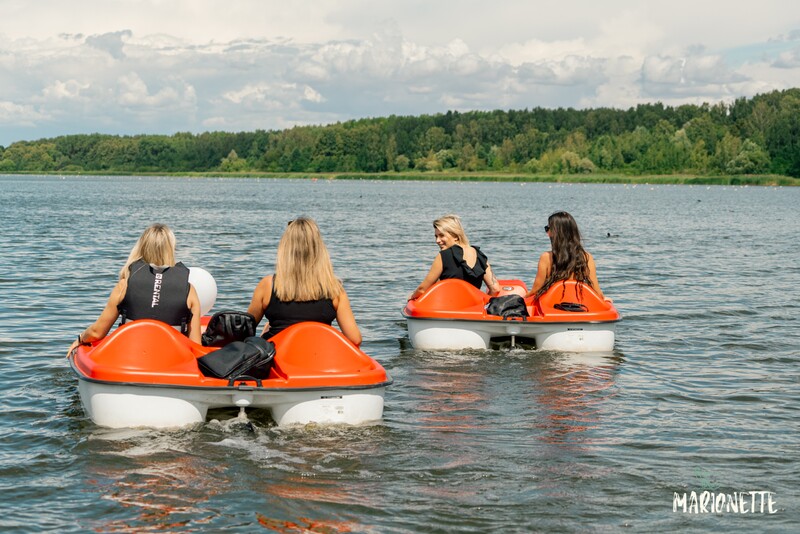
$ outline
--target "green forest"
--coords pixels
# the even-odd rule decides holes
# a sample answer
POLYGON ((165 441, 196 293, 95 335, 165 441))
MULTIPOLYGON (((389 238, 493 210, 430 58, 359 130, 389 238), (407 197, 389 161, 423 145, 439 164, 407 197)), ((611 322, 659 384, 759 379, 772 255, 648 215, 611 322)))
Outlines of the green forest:
POLYGON ((306 173, 395 173, 405 176, 420 173, 550 175, 682 175, 705 176, 773 175, 800 178, 800 88, 736 99, 731 103, 671 106, 655 103, 623 109, 601 108, 580 110, 569 108, 454 112, 431 115, 372 118, 325 125, 296 127, 279 131, 180 133, 172 135, 70 135, 33 141, 19 141, 0 149, 0 173, 306 173))

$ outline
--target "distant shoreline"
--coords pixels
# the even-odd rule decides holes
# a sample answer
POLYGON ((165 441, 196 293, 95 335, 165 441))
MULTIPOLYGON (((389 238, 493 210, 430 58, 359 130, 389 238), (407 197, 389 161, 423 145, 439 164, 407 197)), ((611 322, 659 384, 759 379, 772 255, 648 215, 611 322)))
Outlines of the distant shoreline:
POLYGON ((177 172, 170 173, 155 172, 26 172, 0 173, 4 176, 153 176, 176 177, 229 178, 273 178, 277 179, 342 180, 409 181, 438 181, 550 183, 603 184, 655 185, 711 185, 734 186, 800 186, 800 179, 781 175, 633 175, 611 174, 574 174, 552 175, 498 173, 466 173, 436 172, 400 173, 396 172, 378 173, 288 173, 266 172, 177 172))

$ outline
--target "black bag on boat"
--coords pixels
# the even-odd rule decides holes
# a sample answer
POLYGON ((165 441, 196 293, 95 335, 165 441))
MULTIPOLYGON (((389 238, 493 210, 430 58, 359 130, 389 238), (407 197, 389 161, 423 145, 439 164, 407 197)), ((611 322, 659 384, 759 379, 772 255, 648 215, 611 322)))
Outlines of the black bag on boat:
POLYGON ((214 314, 210 319, 205 330, 202 335, 202 346, 222 347, 234 341, 242 341, 251 336, 255 336, 256 326, 255 318, 250 313, 235 311, 221 311, 214 314))
POLYGON ((269 342, 258 336, 247 337, 244 341, 234 341, 221 348, 198 359, 198 365, 203 375, 217 378, 232 379, 244 375, 257 379, 267 378, 272 367, 275 354, 275 348, 273 343, 269 342))
POLYGON ((486 310, 487 314, 492 315, 500 316, 504 318, 517 317, 528 317, 528 312, 524 300, 520 295, 513 294, 494 297, 490 298, 486 310))

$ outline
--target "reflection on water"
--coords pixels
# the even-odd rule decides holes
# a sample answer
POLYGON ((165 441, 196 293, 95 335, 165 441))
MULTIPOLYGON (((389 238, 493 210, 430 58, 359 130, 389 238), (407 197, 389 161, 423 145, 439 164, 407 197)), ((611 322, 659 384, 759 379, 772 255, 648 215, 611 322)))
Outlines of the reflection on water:
POLYGON ((536 184, 127 178, 80 178, 0 177, 0 222, 8 231, 0 241, 0 410, 0 491, 0 527, 7 531, 108 532, 236 531, 321 532, 514 532, 795 530, 800 520, 800 498, 796 491, 800 398, 797 393, 800 304, 788 294, 800 284, 798 189, 536 184), (248 411, 249 425, 235 420, 236 411, 213 411, 208 422, 181 431, 103 430, 86 421, 63 353, 76 334, 99 314, 129 249, 144 227, 159 220, 174 227, 181 261, 213 273, 219 292, 216 309, 246 309, 255 284, 274 269, 275 248, 286 221, 302 213, 317 219, 364 336, 364 350, 383 364, 396 381, 386 393, 384 421, 376 426, 276 428, 267 411, 248 411), (601 286, 623 313, 614 354, 580 355, 539 352, 499 345, 488 351, 427 352, 411 349, 400 312, 406 296, 422 280, 436 252, 430 221, 447 212, 461 213, 471 240, 486 252, 498 277, 532 280, 538 255, 549 245, 540 227, 557 208, 574 213, 597 264, 601 286), (672 512, 672 492, 696 490, 710 480, 721 491, 772 490, 781 512, 770 517, 723 515, 690 517, 672 512), (152 202, 154 188, 166 202, 152 202))
POLYGON ((90 486, 101 498, 119 505, 125 511, 92 521, 94 529, 105 532, 172 531, 191 525, 199 526, 209 521, 208 502, 226 488, 219 483, 224 480, 225 465, 198 456, 192 452, 192 434, 185 431, 174 433, 164 433, 145 430, 109 430, 95 429, 85 445, 85 453, 91 460, 86 463, 84 476, 90 486))
POLYGON ((604 406, 615 393, 614 380, 623 359, 609 355, 591 354, 557 354, 546 359, 536 372, 527 376, 534 388, 536 401, 543 417, 539 425, 544 434, 538 438, 546 444, 570 446, 592 445, 596 439, 590 431, 597 428, 601 424, 604 414, 604 406))

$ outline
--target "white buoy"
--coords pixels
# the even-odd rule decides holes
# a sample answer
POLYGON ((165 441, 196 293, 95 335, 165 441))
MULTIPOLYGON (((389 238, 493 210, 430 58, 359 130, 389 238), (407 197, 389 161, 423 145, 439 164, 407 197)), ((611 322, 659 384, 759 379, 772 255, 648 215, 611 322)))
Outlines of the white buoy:
POLYGON ((200 301, 201 315, 206 315, 212 308, 216 300, 217 294, 217 285, 212 275, 204 269, 197 267, 190 267, 189 281, 194 287, 200 301))

